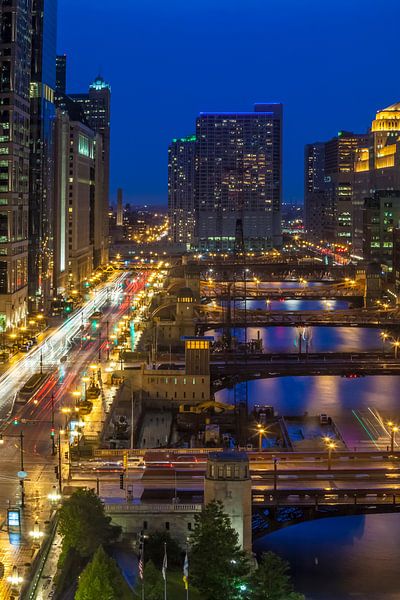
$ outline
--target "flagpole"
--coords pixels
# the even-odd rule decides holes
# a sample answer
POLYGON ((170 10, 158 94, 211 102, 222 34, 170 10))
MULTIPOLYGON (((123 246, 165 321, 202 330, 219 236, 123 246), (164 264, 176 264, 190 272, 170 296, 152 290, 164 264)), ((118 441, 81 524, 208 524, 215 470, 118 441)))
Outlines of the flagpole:
MULTIPOLYGON (((164 600, 167 600, 167 570, 165 567, 164 572, 164 600)), ((164 542, 164 556, 166 556, 166 542, 164 542)))

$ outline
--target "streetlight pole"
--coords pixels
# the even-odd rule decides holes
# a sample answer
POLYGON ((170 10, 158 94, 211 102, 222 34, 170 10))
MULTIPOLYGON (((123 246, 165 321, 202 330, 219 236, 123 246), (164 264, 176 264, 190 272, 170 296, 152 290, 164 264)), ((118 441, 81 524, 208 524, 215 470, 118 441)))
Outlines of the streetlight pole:
POLYGON ((335 447, 336 446, 332 443, 331 442, 328 446, 328 470, 331 470, 331 464, 332 456, 332 452, 335 447))
MULTIPOLYGON (((21 429, 20 436, 20 471, 24 473, 24 454, 23 456, 24 448, 24 435, 22 430, 21 429)), ((21 494, 21 508, 25 508, 25 499, 24 478, 22 477, 20 478, 21 494)))
POLYGON ((56 452, 55 445, 55 441, 54 422, 54 395, 52 392, 51 397, 51 431, 52 451, 52 456, 54 456, 56 452))

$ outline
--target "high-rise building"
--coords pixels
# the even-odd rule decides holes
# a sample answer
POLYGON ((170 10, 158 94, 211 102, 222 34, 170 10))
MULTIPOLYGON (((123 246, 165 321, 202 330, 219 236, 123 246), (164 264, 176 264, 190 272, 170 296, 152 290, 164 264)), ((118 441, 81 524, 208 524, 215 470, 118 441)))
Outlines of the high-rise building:
POLYGON ((56 238, 55 249, 55 270, 54 274, 58 293, 76 289, 92 273, 94 266, 94 247, 98 220, 96 216, 101 212, 103 203, 103 182, 102 137, 82 122, 72 120, 66 112, 59 109, 57 113, 56 144, 57 167, 56 172, 56 200, 55 223, 56 238))
POLYGON ((123 190, 120 188, 118 188, 117 193, 117 207, 116 222, 116 226, 119 227, 123 226, 124 222, 123 221, 123 190))
MULTIPOLYGON (((400 103, 396 103, 377 112, 376 117, 372 124, 370 132, 363 146, 357 151, 354 169, 354 177, 353 208, 355 215, 355 253, 362 255, 365 249, 364 238, 364 225, 365 221, 363 213, 366 207, 366 200, 377 192, 396 191, 400 190, 400 103)), ((390 244, 390 240, 385 240, 385 244, 390 244)), ((397 227, 397 223, 393 223, 392 227, 397 227)))
POLYGON ((29 299, 31 307, 49 309, 53 294, 53 285, 52 276, 53 272, 54 234, 53 228, 54 208, 54 142, 55 110, 54 97, 56 82, 57 0, 32 0, 32 51, 31 55, 30 116, 31 146, 30 150, 29 237, 28 276, 29 299))
POLYGON ((364 145, 367 139, 367 134, 356 134, 345 131, 340 131, 337 136, 326 142, 318 142, 306 145, 304 170, 305 178, 305 210, 306 228, 308 236, 315 240, 322 240, 347 245, 352 251, 354 239, 353 188, 353 180, 354 162, 358 149, 364 145))
POLYGON ((66 93, 67 71, 67 57, 64 53, 63 55, 56 55, 56 92, 64 94, 66 93))
POLYGON ((363 242, 363 258, 370 262, 377 262, 386 266, 388 271, 392 270, 393 264, 393 254, 394 230, 398 228, 400 224, 400 190, 380 190, 375 192, 373 196, 365 199, 363 214, 363 229, 364 233, 363 242))
POLYGON ((0 329, 17 324, 25 317, 27 309, 28 243, 29 162, 30 115, 31 29, 32 25, 31 0, 0 0, 0 102, 1 106, 0 113, 0 329))
POLYGON ((195 222, 195 191, 196 135, 186 137, 177 139, 173 139, 168 151, 168 204, 169 226, 169 239, 176 244, 184 244, 188 249, 194 244, 195 222))
POLYGON ((334 237, 334 209, 332 195, 329 190, 330 177, 325 175, 325 143, 320 142, 305 145, 304 172, 304 224, 307 237, 312 240, 317 241, 333 241, 334 237))
POLYGON ((108 223, 109 201, 110 157, 110 128, 111 106, 111 86, 99 75, 91 85, 87 94, 69 94, 69 98, 78 106, 81 108, 84 122, 96 133, 100 134, 102 139, 103 181, 103 188, 104 192, 102 209, 96 217, 97 221, 95 229, 94 258, 94 266, 96 267, 108 261, 109 245, 109 230, 108 223))
POLYGON ((196 233, 198 248, 202 250, 222 250, 233 251, 240 237, 248 249, 260 250, 281 246, 282 147, 282 104, 255 104, 254 112, 212 113, 201 113, 197 120, 196 131, 197 172, 195 198, 197 218, 196 233))
POLYGON ((332 196, 332 201, 334 209, 334 222, 335 238, 336 242, 348 246, 352 251, 354 239, 353 198, 353 176, 355 156, 359 148, 366 144, 367 134, 357 134, 345 131, 340 131, 337 136, 325 143, 325 175, 328 179, 328 186, 329 192, 332 196))

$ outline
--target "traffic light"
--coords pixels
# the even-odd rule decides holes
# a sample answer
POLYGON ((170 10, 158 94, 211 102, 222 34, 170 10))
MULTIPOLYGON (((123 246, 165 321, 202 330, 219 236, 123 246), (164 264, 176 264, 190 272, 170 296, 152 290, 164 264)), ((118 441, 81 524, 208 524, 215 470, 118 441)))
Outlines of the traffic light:
POLYGON ((58 481, 59 478, 59 471, 58 466, 54 466, 54 470, 55 476, 58 481))
POLYGON ((19 424, 19 420, 16 418, 14 418, 13 423, 14 425, 18 425, 19 424))
POLYGON ((120 473, 119 477, 120 481, 120 489, 123 490, 124 488, 124 473, 120 473))
POLYGON ((53 426, 51 429, 50 437, 51 435, 52 439, 55 435, 55 431, 53 426))

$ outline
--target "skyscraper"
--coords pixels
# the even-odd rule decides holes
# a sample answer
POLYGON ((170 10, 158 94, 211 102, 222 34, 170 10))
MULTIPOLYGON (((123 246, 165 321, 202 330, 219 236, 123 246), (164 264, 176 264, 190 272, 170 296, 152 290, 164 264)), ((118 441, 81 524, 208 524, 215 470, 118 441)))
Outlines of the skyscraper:
POLYGON ((56 55, 56 92, 61 92, 59 93, 66 94, 67 68, 67 57, 64 53, 63 55, 56 55))
POLYGON ((196 159, 196 136, 190 136, 173 140, 169 147, 168 154, 168 204, 169 226, 169 236, 171 241, 177 244, 185 244, 188 248, 194 243, 195 221, 195 181, 196 159))
MULTIPOLYGON (((366 208, 366 200, 377 192, 394 191, 400 192, 400 103, 397 103, 378 111, 372 123, 370 132, 366 138, 364 144, 357 151, 354 169, 354 185, 353 200, 355 240, 355 253, 362 255, 366 248, 365 243, 364 227, 365 221, 363 213, 366 208)), ((392 220, 391 227, 396 228, 398 224, 394 219, 394 211, 388 208, 386 218, 392 220)), ((381 242, 386 243, 386 250, 393 241, 381 238, 381 242)), ((378 197, 385 197, 385 194, 378 193, 378 197)), ((372 243, 378 243, 375 239, 372 243)))
POLYGON ((108 260, 109 245, 108 240, 109 235, 108 226, 109 196, 110 160, 110 129, 111 107, 111 86, 99 75, 90 86, 88 94, 69 94, 69 98, 77 105, 81 108, 84 122, 96 133, 100 133, 102 140, 103 179, 103 188, 104 192, 102 209, 96 217, 97 221, 95 229, 94 256, 94 266, 96 267, 108 260))
POLYGON ((54 97, 56 80, 57 0, 32 0, 32 36, 30 106, 31 120, 30 118, 31 140, 30 162, 29 235, 28 280, 30 306, 34 308, 49 308, 53 294, 53 248, 54 233, 53 229, 54 209, 54 142, 55 110, 54 97))
POLYGON ((326 142, 317 142, 306 145, 304 170, 305 178, 305 223, 308 236, 316 240, 322 240, 346 245, 352 248, 354 240, 353 185, 354 162, 358 149, 364 145, 367 138, 366 134, 357 134, 345 131, 340 131, 337 136, 326 142))
POLYGON ((317 241, 321 240, 333 241, 334 237, 334 209, 332 196, 329 192, 330 177, 325 175, 325 143, 321 142, 317 142, 305 145, 304 169, 304 217, 306 234, 308 238, 317 241))
POLYGON ((28 241, 29 158, 30 112, 31 33, 32 19, 30 0, 0 0, 0 28, 1 32, 0 45, 0 186, 0 329, 16 324, 25 317, 27 309, 28 241))
POLYGON ((197 243, 200 250, 234 250, 239 232, 243 232, 244 245, 249 249, 258 250, 268 249, 281 245, 282 146, 282 104, 255 104, 254 112, 212 113, 201 113, 197 120, 196 133, 197 145, 196 208, 198 222, 196 226, 197 243))

